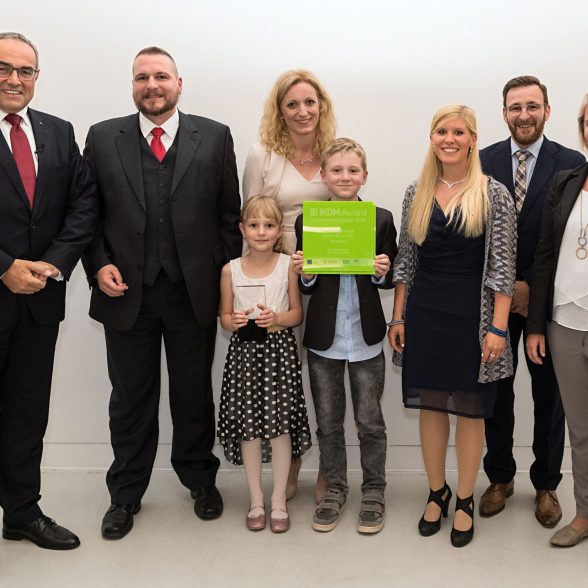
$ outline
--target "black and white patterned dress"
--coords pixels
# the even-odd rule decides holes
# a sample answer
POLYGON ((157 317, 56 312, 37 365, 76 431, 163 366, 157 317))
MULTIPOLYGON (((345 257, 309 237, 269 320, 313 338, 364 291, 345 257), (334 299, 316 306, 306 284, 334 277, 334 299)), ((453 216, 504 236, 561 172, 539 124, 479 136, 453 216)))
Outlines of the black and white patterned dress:
MULTIPOLYGON (((236 465, 242 464, 241 441, 253 440, 258 438, 262 440, 262 458, 265 463, 271 461, 271 450, 270 439, 286 434, 291 436, 293 459, 300 456, 312 445, 301 379, 301 369, 295 336, 290 328, 274 332, 268 332, 267 341, 261 342, 240 340, 239 332, 233 333, 227 354, 223 375, 219 415, 218 436, 227 460, 236 465)), ((240 300, 239 286, 265 285, 265 304, 275 312, 288 311, 288 282, 289 256, 281 254, 276 267, 270 275, 259 279, 249 278, 242 272, 240 259, 231 261, 234 307, 242 309, 251 304, 243 305, 240 300)))

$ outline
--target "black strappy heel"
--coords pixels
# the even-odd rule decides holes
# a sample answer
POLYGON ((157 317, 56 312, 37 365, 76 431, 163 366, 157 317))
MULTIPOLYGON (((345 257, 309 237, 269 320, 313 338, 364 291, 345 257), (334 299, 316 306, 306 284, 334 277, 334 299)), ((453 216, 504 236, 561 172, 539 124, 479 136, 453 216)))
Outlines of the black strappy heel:
POLYGON ((435 491, 431 490, 430 491, 427 503, 433 502, 438 505, 442 512, 436 521, 428 521, 422 516, 418 524, 419 533, 424 537, 432 536, 440 530, 441 522, 442 517, 448 518, 448 509, 452 494, 451 490, 445 481, 444 486, 440 489, 435 491), (442 497, 447 493, 445 499, 442 497))
POLYGON ((473 495, 463 499, 456 495, 456 511, 461 510, 472 519, 472 524, 469 530, 463 531, 458 530, 452 527, 451 534, 451 542, 454 547, 463 547, 470 543, 474 534, 474 505, 473 495))

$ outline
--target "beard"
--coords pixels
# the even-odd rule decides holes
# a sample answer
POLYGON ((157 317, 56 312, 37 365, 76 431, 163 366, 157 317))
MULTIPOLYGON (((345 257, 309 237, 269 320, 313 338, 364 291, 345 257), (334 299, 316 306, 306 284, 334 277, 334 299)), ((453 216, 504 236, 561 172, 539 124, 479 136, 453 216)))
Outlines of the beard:
POLYGON ((519 128, 516 123, 509 123, 508 126, 512 136, 517 144, 521 146, 526 146, 530 145, 539 139, 543 133, 544 127, 546 120, 544 115, 540 120, 531 119, 532 126, 526 129, 519 128))
POLYGON ((148 105, 147 101, 147 97, 142 95, 142 96, 134 98, 135 105, 140 112, 146 116, 160 116, 173 110, 177 105, 179 99, 179 95, 171 99, 163 96, 163 103, 156 107, 148 105))

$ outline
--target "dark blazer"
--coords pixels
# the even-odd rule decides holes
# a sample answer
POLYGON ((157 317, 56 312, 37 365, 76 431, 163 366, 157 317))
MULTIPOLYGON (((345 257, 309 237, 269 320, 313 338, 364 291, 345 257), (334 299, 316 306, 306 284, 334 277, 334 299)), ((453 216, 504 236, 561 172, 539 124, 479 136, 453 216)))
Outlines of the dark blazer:
MULTIPOLYGON (((236 165, 232 137, 227 126, 206 118, 180 113, 176 159, 170 197, 170 209, 179 260, 196 319, 203 326, 211 326, 216 320, 218 309, 220 272, 224 263, 241 254, 242 238, 239 230, 240 202, 236 165)), ((141 136, 138 114, 105 121, 92 126, 88 134, 84 153, 96 175, 101 213, 96 236, 82 260, 93 288, 89 315, 107 326, 124 331, 130 329, 138 316, 142 296, 146 214, 140 146, 141 136), (99 290, 92 279, 98 270, 107 263, 117 266, 129 288, 123 297, 111 298, 99 290)))
MULTIPOLYGON (((28 113, 35 137, 38 166, 34 203, 32 211, 13 156, 4 136, 0 133, 0 275, 6 272, 15 259, 41 260, 51 263, 59 269, 67 281, 83 251, 92 238, 97 216, 95 185, 88 167, 80 154, 71 124, 53 116, 30 109, 28 113)), ((44 289, 32 295, 15 295, 0 281, 0 324, 6 325, 16 316, 18 296, 25 301, 38 324, 56 323, 64 319, 66 282, 48 279, 44 289)))
POLYGON ((561 172, 556 176, 547 199, 543 214, 540 237, 534 261, 531 284, 529 311, 527 322, 527 332, 545 334, 546 324, 552 317, 554 289, 554 284, 561 243, 568 219, 588 174, 588 165, 586 163, 572 170, 561 172))
MULTIPOLYGON (((543 142, 517 223, 517 256, 516 279, 530 282, 533 260, 538 241, 541 224, 541 218, 546 198, 553 179, 558 172, 571 169, 576 167, 586 160, 580 152, 567 148, 544 137, 543 142)), ((511 147, 511 138, 489 146, 480 151, 480 156, 484 173, 491 176, 507 187, 511 195, 514 195, 511 147)))
MULTIPOLYGON (((390 269, 381 285, 375 285, 370 275, 355 275, 358 293, 362 331, 366 344, 373 345, 381 341, 386 333, 386 322, 382 307, 378 288, 389 289, 394 287, 392 279, 392 265, 397 254, 396 231, 391 213, 387 209, 376 208, 376 254, 387 254, 391 263, 390 269)), ((315 283, 310 287, 304 286, 299 279, 300 290, 305 294, 311 294, 306 317, 303 344, 310 349, 325 350, 331 347, 334 339, 339 291, 340 277, 337 273, 333 275, 319 275, 315 283)), ((294 226, 297 239, 297 250, 303 250, 302 235, 302 224, 303 215, 299 215, 294 226)))

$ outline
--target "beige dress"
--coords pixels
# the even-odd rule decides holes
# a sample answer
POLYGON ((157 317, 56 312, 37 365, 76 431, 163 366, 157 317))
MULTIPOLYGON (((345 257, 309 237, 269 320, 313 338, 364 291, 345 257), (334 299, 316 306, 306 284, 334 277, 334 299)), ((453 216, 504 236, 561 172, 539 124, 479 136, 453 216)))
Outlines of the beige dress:
POLYGON ((302 205, 303 201, 322 200, 327 200, 329 196, 328 189, 320 177, 320 171, 312 180, 306 180, 287 159, 273 152, 269 152, 257 142, 251 148, 248 155, 243 176, 243 195, 244 201, 254 195, 266 195, 275 197, 284 215, 284 233, 283 237, 284 253, 291 254, 295 252, 296 242, 294 227, 295 220, 302 212, 302 205))

